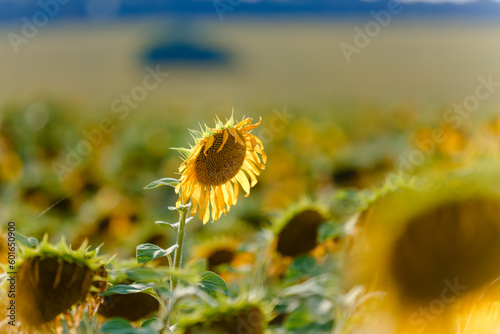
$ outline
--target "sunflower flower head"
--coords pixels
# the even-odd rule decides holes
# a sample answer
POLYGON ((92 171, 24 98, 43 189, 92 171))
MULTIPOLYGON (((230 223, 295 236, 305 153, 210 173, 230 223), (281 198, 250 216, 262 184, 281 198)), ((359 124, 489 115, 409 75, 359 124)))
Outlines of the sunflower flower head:
POLYGON ((21 256, 16 265, 18 276, 16 284, 20 292, 16 295, 22 329, 28 332, 36 329, 45 332, 62 332, 62 319, 66 319, 66 324, 73 330, 78 327, 86 310, 90 318, 97 310, 101 301, 100 293, 104 292, 107 286, 107 272, 104 266, 107 262, 97 254, 100 248, 91 251, 86 241, 77 250, 73 250, 63 239, 55 246, 48 241, 48 235, 45 235, 43 240, 36 247, 20 246, 20 252, 21 256))
POLYGON ((180 181, 176 188, 176 193, 180 194, 177 205, 187 204, 191 199, 192 203, 191 216, 197 213, 205 225, 211 216, 213 221, 218 220, 221 215, 229 211, 231 206, 236 204, 240 185, 246 193, 245 197, 249 195, 251 189, 257 182, 257 177, 260 173, 260 169, 264 169, 266 158, 262 141, 249 132, 261 124, 261 118, 257 124, 252 124, 252 118, 244 119, 236 125, 233 116, 224 124, 217 118, 215 128, 210 128, 206 125, 202 131, 190 130, 196 144, 188 149, 182 148, 176 148, 185 158, 179 169, 181 176, 180 181))

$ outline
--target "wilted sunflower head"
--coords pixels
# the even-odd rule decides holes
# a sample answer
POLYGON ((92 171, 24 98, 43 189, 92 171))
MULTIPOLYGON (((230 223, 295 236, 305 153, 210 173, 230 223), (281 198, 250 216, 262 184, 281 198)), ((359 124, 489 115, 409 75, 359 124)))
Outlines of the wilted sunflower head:
POLYGON ((37 328, 58 327, 61 314, 70 319, 69 326, 77 326, 86 307, 90 315, 100 302, 98 295, 106 289, 106 278, 107 274, 103 266, 104 261, 96 255, 98 250, 89 251, 86 242, 77 250, 71 250, 63 239, 58 245, 49 244, 47 235, 42 242, 35 248, 22 247, 22 256, 17 264, 18 280, 17 284, 18 288, 17 300, 20 320, 23 327, 28 328, 33 327, 37 328), (72 309, 74 309, 73 315, 68 317, 72 309))
POLYGON ((225 125, 217 119, 215 128, 208 128, 205 124, 205 130, 199 131, 190 130, 196 142, 190 149, 177 149, 186 158, 179 168, 181 175, 180 182, 176 188, 176 192, 180 194, 178 205, 192 201, 192 215, 195 215, 199 206, 199 217, 205 225, 211 215, 213 221, 219 219, 222 214, 228 212, 231 206, 236 204, 240 185, 248 196, 251 188, 258 182, 256 176, 260 174, 259 168, 264 169, 266 158, 262 141, 249 132, 261 123, 252 124, 252 118, 247 118, 235 125, 232 115, 225 125))
POLYGON ((327 221, 327 210, 316 204, 309 201, 303 201, 303 202, 292 205, 275 224, 276 244, 276 250, 280 255, 294 257, 307 254, 315 249, 318 245, 318 231, 320 226, 327 221))

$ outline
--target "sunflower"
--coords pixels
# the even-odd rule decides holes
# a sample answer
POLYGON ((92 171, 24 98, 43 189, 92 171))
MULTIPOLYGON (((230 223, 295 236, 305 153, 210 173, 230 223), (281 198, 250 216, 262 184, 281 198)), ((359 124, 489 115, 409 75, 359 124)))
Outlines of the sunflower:
POLYGON ((100 294, 107 288, 107 272, 104 268, 105 261, 97 255, 98 249, 90 251, 85 241, 78 250, 72 250, 63 239, 58 245, 49 244, 47 234, 41 242, 34 249, 23 245, 20 249, 21 257, 16 265, 18 294, 16 295, 20 321, 22 328, 28 332, 32 329, 42 329, 48 332, 61 330, 63 317, 72 332, 76 332, 86 309, 90 317, 96 312, 101 300, 100 294))
POLYGON ((250 297, 243 295, 236 300, 230 300, 220 303, 216 306, 206 307, 200 307, 194 312, 187 314, 181 314, 177 325, 177 329, 173 332, 176 334, 216 334, 237 333, 260 334, 266 334, 270 332, 267 327, 272 317, 273 304, 258 298, 250 297))
POLYGON ((255 258, 254 254, 248 251, 240 250, 241 246, 244 242, 243 238, 238 237, 228 234, 224 235, 218 235, 202 241, 195 247, 193 249, 193 256, 191 260, 193 263, 201 258, 206 259, 208 268, 207 269, 216 273, 222 277, 227 282, 231 282, 241 278, 242 274, 237 270, 254 263, 255 258))
POLYGON ((301 200, 301 201, 291 205, 283 215, 283 216, 276 221, 274 227, 276 250, 280 255, 294 258, 302 255, 315 254, 319 245, 318 240, 317 242, 319 227, 328 220, 328 210, 318 203, 315 203, 309 200, 301 200))
POLYGON ((240 185, 246 193, 245 197, 249 195, 250 190, 257 182, 256 176, 260 174, 259 168, 264 169, 266 158, 262 141, 249 132, 261 124, 261 118, 257 124, 252 124, 252 118, 247 118, 235 125, 232 115, 225 125, 217 118, 215 128, 209 128, 205 124, 205 130, 199 131, 190 130, 195 140, 195 145, 189 149, 177 148, 180 153, 184 155, 185 159, 179 168, 181 175, 180 182, 176 188, 176 193, 180 193, 177 205, 185 204, 192 200, 192 208, 191 215, 196 215, 199 206, 199 217, 206 225, 210 216, 210 205, 212 221, 218 220, 222 214, 228 212, 231 206, 236 204, 240 185))
POLYGON ((360 284, 368 288, 368 292, 385 291, 385 297, 365 318, 373 316, 380 312, 391 314, 391 320, 399 332, 418 333, 446 333, 457 326, 457 319, 465 324, 469 318, 497 316, 497 304, 484 298, 476 303, 464 303, 470 298, 474 299, 500 275, 500 261, 498 257, 500 250, 500 197, 496 186, 500 176, 496 170, 477 172, 478 164, 472 171, 443 176, 443 173, 428 173, 428 177, 419 177, 413 187, 402 187, 378 199, 365 214, 361 215, 358 224, 360 230, 346 256, 345 282, 352 286, 360 284), (422 310, 431 310, 432 320, 423 316, 422 310), (475 313, 474 307, 466 307, 470 304, 485 313, 475 313))

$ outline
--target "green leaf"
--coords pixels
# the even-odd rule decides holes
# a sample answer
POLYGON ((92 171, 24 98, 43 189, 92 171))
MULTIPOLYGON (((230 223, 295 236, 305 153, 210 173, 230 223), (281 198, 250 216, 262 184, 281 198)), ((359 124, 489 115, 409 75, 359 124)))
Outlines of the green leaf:
POLYGON ((296 258, 289 267, 285 274, 285 277, 288 282, 292 282, 317 275, 320 271, 316 259, 312 257, 302 256, 296 258))
POLYGON ((159 330, 149 326, 138 328, 133 327, 127 320, 118 318, 117 319, 113 319, 103 324, 101 328, 102 332, 112 334, 155 334, 159 333, 159 330))
POLYGON ((209 271, 201 273, 199 277, 200 281, 199 283, 199 287, 208 294, 215 299, 217 299, 218 295, 223 294, 228 297, 229 293, 228 288, 224 280, 218 275, 216 273, 209 271))
POLYGON ((138 283, 133 283, 135 284, 127 285, 116 285, 108 289, 108 290, 101 294, 101 296, 104 296, 118 294, 123 294, 144 293, 149 294, 155 296, 156 294, 152 286, 146 284, 138 283))
POLYGON ((178 183, 179 185, 179 180, 172 178, 163 178, 152 182, 142 189, 153 189, 164 185, 174 187, 176 187, 178 183))
POLYGON ((177 234, 180 224, 179 222, 175 223, 170 223, 162 221, 156 221, 155 224, 156 224, 163 227, 168 228, 166 227, 172 228, 177 234))
POLYGON ((29 247, 33 247, 37 245, 39 241, 36 238, 32 237, 27 237, 22 234, 16 232, 16 239, 22 244, 29 247))
POLYGON ((158 282, 162 279, 164 275, 158 270, 154 268, 140 266, 138 267, 129 268, 123 271, 126 277, 134 281, 151 282, 158 282))
POLYGON ((155 259, 169 255, 173 252, 178 248, 177 244, 168 248, 169 249, 163 249, 156 245, 150 243, 142 244, 136 247, 136 256, 138 264, 151 261, 155 259))
POLYGON ((344 228, 343 224, 336 222, 326 222, 319 227, 318 232, 318 242, 321 243, 329 239, 335 238, 343 236, 344 232, 344 228))
POLYGON ((134 329, 132 325, 127 321, 124 319, 113 319, 103 324, 101 328, 104 333, 110 333, 114 334, 123 333, 133 333, 130 331, 134 329))
POLYGON ((288 315, 285 321, 284 326, 287 331, 293 331, 297 329, 303 328, 308 326, 313 320, 306 310, 297 310, 288 315))
POLYGON ((162 334, 163 333, 172 333, 168 327, 164 329, 164 325, 162 322, 155 318, 151 318, 153 319, 148 319, 142 322, 144 323, 141 324, 141 328, 147 328, 152 329, 159 332, 163 330, 162 334))

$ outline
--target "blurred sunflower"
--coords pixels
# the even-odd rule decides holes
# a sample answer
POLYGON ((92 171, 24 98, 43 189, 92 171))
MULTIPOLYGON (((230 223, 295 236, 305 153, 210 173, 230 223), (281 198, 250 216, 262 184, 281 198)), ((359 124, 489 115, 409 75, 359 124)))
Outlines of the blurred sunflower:
POLYGON ((33 329, 37 329, 47 332, 62 331, 62 318, 65 319, 72 332, 76 332, 85 310, 92 316, 96 312, 101 300, 100 294, 107 288, 107 273, 103 266, 104 262, 97 254, 97 250, 89 251, 86 242, 77 250, 71 250, 63 239, 58 245, 49 244, 47 235, 43 240, 36 248, 21 247, 21 256, 17 264, 18 280, 16 284, 18 288, 17 301, 21 327, 28 332, 33 329))
POLYGON ((195 140, 195 145, 188 149, 176 148, 186 158, 178 169, 181 174, 180 182, 176 188, 176 193, 181 193, 177 205, 192 201, 192 213, 193 217, 199 208, 199 217, 204 224, 208 222, 211 208, 211 216, 213 221, 218 220, 222 214, 228 212, 231 206, 236 204, 240 185, 248 196, 251 188, 258 182, 256 176, 260 174, 259 168, 264 169, 266 158, 262 141, 249 132, 261 124, 261 118, 257 124, 252 124, 252 118, 247 118, 235 125, 233 116, 224 124, 217 119, 215 128, 209 128, 205 124, 205 130, 199 131, 190 130, 195 140))
MULTIPOLYGON (((126 319, 129 321, 134 322, 147 317, 158 311, 160 306, 158 301, 153 297, 145 293, 133 293, 131 294, 120 294, 108 295, 104 297, 99 307, 98 312, 99 315, 105 318, 109 318, 118 317, 126 319)), ((130 280, 123 281, 112 281, 111 283, 114 285, 122 284, 127 285, 134 283, 130 280)))
MULTIPOLYGON (((105 319, 118 317, 123 318, 131 322, 136 322, 152 315, 159 310, 160 304, 157 299, 146 293, 138 292, 139 293, 117 294, 104 295, 97 311, 98 320, 102 321, 105 319)), ((109 271, 108 282, 110 288, 119 285, 130 285, 136 282, 147 282, 160 280, 163 275, 160 271, 155 271, 157 265, 152 262, 145 264, 138 264, 136 260, 131 258, 127 259, 115 259, 111 260, 107 266, 109 271)))
POLYGON ((276 250, 280 255, 294 257, 307 254, 315 250, 319 245, 318 240, 318 231, 320 226, 327 221, 328 214, 326 209, 317 204, 309 202, 305 202, 292 205, 275 224, 276 244, 276 250))
POLYGON ((275 253, 271 255, 272 261, 267 273, 273 277, 282 277, 288 268, 295 259, 301 256, 311 256, 320 260, 327 251, 333 251, 338 245, 339 240, 329 239, 324 242, 318 242, 318 238, 320 226, 327 222, 329 218, 328 210, 317 203, 306 200, 301 202, 291 205, 283 215, 275 222, 274 231, 275 236, 272 248, 275 253))
POLYGON ((239 249, 243 242, 242 238, 229 235, 219 235, 204 241, 193 248, 193 260, 203 258, 207 260, 208 270, 219 274, 227 283, 237 279, 242 275, 232 271, 231 272, 230 268, 236 269, 242 266, 252 264, 255 259, 253 254, 239 249))
POLYGON ((261 301, 249 301, 242 298, 234 302, 222 303, 214 307, 201 308, 198 312, 184 316, 179 321, 177 330, 173 333, 180 334, 216 334, 237 333, 260 334, 269 333, 267 326, 271 318, 272 308, 268 303, 261 301))
MULTIPOLYGON (((471 308, 459 307, 464 301, 482 291, 500 276, 500 205, 499 190, 494 188, 500 177, 496 172, 483 171, 476 173, 479 167, 475 166, 474 172, 460 173, 460 177, 444 176, 440 173, 433 175, 429 170, 427 179, 422 177, 413 187, 401 188, 378 199, 361 219, 357 236, 347 257, 345 272, 345 281, 350 287, 359 284, 366 286, 369 292, 382 290, 388 294, 372 312, 372 316, 376 312, 386 313, 385 325, 390 323, 400 331, 411 333, 452 333, 462 320, 479 316, 471 308)), ((487 316, 495 316, 495 321, 500 320, 494 304, 477 303, 479 312, 479 306, 488 311, 487 316)))
POLYGON ((460 326, 463 334, 486 333, 494 333, 499 330, 498 324, 500 321, 500 279, 496 279, 494 282, 470 296, 466 297, 460 304, 458 308, 460 314, 459 319, 460 326))

